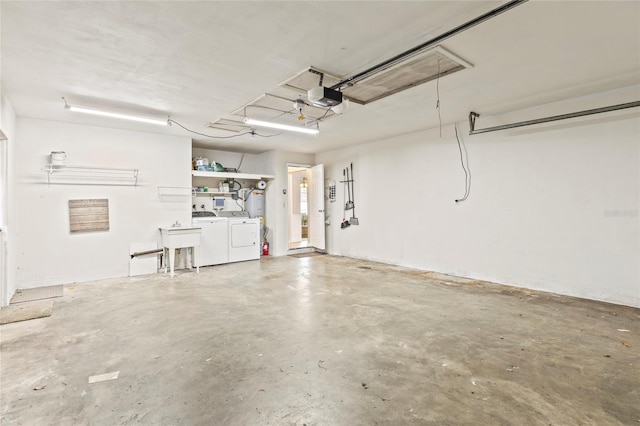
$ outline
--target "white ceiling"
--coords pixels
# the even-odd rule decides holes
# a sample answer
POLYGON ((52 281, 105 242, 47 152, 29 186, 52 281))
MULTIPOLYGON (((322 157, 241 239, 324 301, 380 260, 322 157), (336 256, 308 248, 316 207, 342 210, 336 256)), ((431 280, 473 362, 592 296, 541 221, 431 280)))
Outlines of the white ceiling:
MULTIPOLYGON (((207 128, 206 124, 225 117, 266 92, 294 98, 298 95, 278 86, 310 65, 345 78, 420 44, 499 5, 505 1, 272 2, 156 1, 132 2, 59 2, 1 1, 2 84, 18 115, 31 117, 192 137, 196 146, 243 152, 260 152, 274 149, 313 153, 437 126, 436 82, 429 82, 364 106, 352 105, 345 113, 321 124, 319 137, 284 134, 268 138, 245 136, 228 139, 201 138, 176 126, 163 128, 71 113, 63 108, 62 95, 72 104, 163 118, 168 116, 192 130, 223 138, 234 133, 207 128)), ((469 110, 491 115, 583 95, 640 84, 640 2, 531 1, 445 41, 441 46, 474 66, 441 79, 439 87, 442 120, 446 124, 466 121, 469 110)), ((636 86, 631 100, 637 100, 639 94, 636 86)), ((275 133, 259 129, 259 134, 270 135, 275 133)))

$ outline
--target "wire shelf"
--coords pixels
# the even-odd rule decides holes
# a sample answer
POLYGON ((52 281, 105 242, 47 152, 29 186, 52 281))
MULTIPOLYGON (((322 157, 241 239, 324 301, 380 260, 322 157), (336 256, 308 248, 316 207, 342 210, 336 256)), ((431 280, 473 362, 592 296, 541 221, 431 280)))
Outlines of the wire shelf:
POLYGON ((136 186, 138 183, 139 169, 101 168, 103 167, 77 166, 62 166, 51 164, 47 164, 43 171, 47 172, 47 184, 55 183, 99 185, 125 185, 136 186), (51 181, 54 176, 62 177, 63 182, 51 181))

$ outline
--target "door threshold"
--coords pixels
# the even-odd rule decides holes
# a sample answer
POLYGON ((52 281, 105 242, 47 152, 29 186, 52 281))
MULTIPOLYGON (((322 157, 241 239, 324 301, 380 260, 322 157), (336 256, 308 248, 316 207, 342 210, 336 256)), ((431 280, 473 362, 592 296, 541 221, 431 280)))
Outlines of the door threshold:
POLYGON ((314 247, 303 247, 301 248, 291 248, 287 251, 286 255, 297 254, 305 253, 309 253, 317 251, 314 247))

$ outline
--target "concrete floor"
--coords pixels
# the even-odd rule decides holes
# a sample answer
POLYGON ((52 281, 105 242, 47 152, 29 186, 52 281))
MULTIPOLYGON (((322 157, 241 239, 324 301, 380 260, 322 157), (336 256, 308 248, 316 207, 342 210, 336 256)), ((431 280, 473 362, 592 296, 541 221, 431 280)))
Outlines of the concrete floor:
POLYGON ((637 309, 540 293, 340 257, 318 256, 307 258, 282 257, 204 268, 199 275, 186 271, 172 279, 164 275, 106 280, 65 287, 65 297, 56 299, 52 317, 1 326, 1 424, 324 425, 390 425, 413 424, 464 425, 640 425, 640 313, 637 309), (89 376, 118 371, 118 379, 89 384, 89 376))

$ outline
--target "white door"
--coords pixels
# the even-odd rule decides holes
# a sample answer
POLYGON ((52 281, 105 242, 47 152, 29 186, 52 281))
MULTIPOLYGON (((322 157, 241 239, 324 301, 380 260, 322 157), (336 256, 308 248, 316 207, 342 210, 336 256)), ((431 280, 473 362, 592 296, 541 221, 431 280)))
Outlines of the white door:
POLYGON ((324 250, 325 248, 325 229, 324 196, 324 166, 322 164, 310 167, 310 173, 308 198, 309 214, 308 212, 309 223, 308 227, 309 237, 309 246, 324 250))

